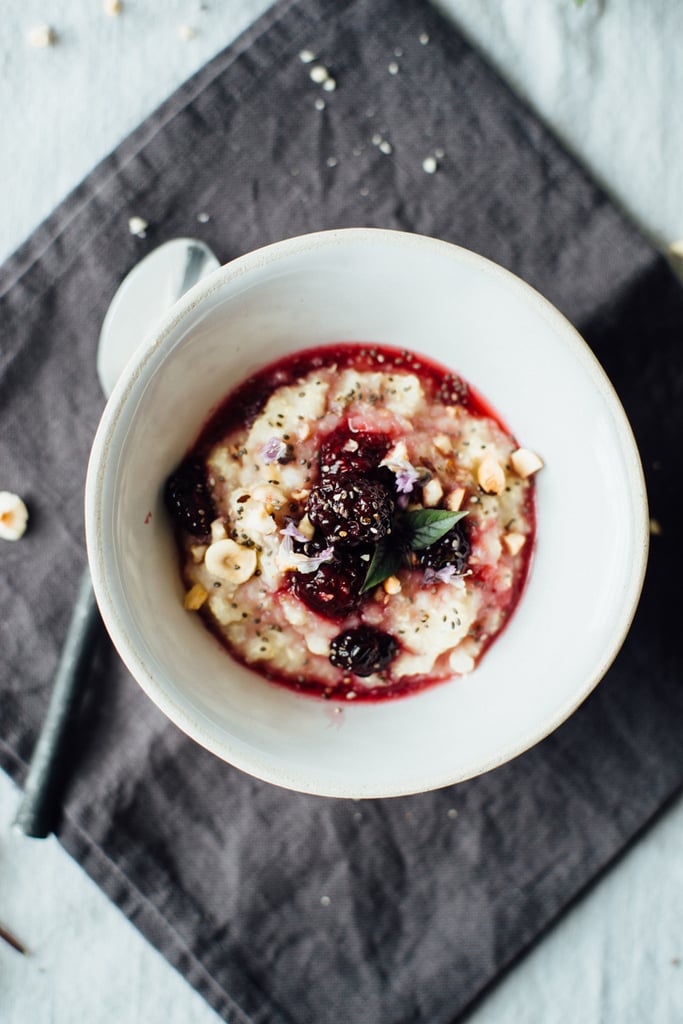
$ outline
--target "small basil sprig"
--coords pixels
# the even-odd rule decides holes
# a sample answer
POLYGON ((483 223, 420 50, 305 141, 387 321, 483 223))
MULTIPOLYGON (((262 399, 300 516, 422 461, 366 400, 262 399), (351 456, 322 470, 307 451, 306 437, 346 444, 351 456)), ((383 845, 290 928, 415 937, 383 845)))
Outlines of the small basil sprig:
POLYGON ((400 539, 396 539, 394 534, 384 538, 376 544, 361 592, 366 592, 396 573, 401 566, 404 552, 411 550, 416 551, 425 549, 440 540, 468 512, 464 511, 453 512, 437 509, 417 509, 405 513, 396 521, 395 532, 400 539))

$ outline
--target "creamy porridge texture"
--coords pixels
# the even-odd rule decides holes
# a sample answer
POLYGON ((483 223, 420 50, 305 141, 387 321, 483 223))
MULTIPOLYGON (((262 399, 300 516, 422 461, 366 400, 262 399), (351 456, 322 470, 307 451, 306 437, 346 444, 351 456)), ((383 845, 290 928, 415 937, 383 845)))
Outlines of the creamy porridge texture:
POLYGON ((450 677, 470 673, 489 644, 503 628, 520 595, 527 574, 534 533, 534 474, 543 464, 537 455, 519 445, 463 379, 410 352, 346 344, 302 352, 260 371, 231 394, 166 485, 166 501, 176 523, 186 587, 185 607, 202 615, 233 656, 273 680, 315 695, 356 699, 396 696, 450 677))

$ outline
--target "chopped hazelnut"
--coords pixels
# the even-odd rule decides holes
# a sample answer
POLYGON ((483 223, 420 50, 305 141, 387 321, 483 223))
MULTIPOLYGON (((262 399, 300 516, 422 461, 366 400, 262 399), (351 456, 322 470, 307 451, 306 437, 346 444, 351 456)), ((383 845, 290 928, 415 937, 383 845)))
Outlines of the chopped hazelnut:
POLYGON ((191 545, 190 552, 194 564, 201 564, 204 560, 207 548, 207 545, 199 544, 191 545))
POLYGON ((489 454, 482 459, 477 472, 478 483, 486 493, 495 494, 499 494, 504 490, 505 484, 505 474, 503 468, 493 456, 489 454))
POLYGON ((457 488, 449 493, 445 501, 446 508, 450 511, 458 511, 461 507, 466 493, 464 488, 457 488))
POLYGON ((453 445, 451 437, 446 434, 442 433, 434 436, 433 443, 434 447, 442 454, 447 455, 452 451, 453 445))
POLYGON ((309 651, 313 654, 329 657, 330 651, 330 643, 328 639, 315 633, 306 634, 306 645, 309 651))
POLYGON ((216 543, 216 542, 227 538, 227 533, 223 519, 218 518, 211 523, 211 537, 212 543, 216 543))
POLYGON ((524 534, 514 531, 510 531, 503 535, 503 542, 510 554, 514 556, 519 553, 526 542, 526 537, 524 534))
POLYGON ((422 487, 423 503, 425 507, 433 507, 437 506, 443 495, 443 488, 440 482, 437 478, 432 478, 422 487))
POLYGON ((467 674, 473 670, 475 666, 474 658, 470 654, 455 648, 451 654, 449 660, 450 669, 457 674, 467 674))
POLYGON ((252 577, 256 569, 257 559, 256 553, 253 548, 247 548, 228 538, 211 544, 205 555, 205 565, 211 575, 234 585, 242 584, 252 577))
POLYGON ((520 448, 511 454, 510 461, 515 472, 522 478, 527 478, 541 469, 544 465, 543 460, 536 453, 524 448, 520 448))
POLYGON ((383 581, 383 588, 387 595, 392 595, 398 594, 402 588, 401 582, 397 576, 390 576, 383 581))
POLYGON ((184 604, 184 608, 187 610, 195 611, 200 609, 206 601, 208 597, 208 592, 200 583, 196 583, 185 595, 184 604))

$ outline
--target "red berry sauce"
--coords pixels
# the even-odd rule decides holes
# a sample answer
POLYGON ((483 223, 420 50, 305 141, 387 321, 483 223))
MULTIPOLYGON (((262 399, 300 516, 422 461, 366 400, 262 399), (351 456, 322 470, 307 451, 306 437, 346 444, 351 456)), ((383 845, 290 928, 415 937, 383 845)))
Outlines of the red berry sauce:
MULTIPOLYGON (((400 544, 400 511, 419 491, 403 499, 392 471, 380 464, 400 438, 393 419, 384 431, 368 421, 349 416, 316 436, 315 454, 310 463, 310 518, 316 525, 316 535, 306 543, 299 537, 294 548, 307 557, 316 557, 332 542, 335 553, 313 573, 286 571, 274 599, 300 600, 307 609, 338 630, 329 660, 339 675, 331 684, 329 670, 290 674, 271 667, 266 659, 250 661, 228 639, 206 604, 199 614, 232 656, 271 681, 302 693, 328 699, 374 701, 410 695, 453 676, 445 653, 430 673, 392 674, 391 660, 410 648, 403 636, 388 636, 382 623, 376 624, 382 605, 393 599, 380 587, 360 593, 369 561, 390 520, 395 526, 390 542, 400 544), (357 522, 344 516, 362 515, 365 502, 370 533, 356 537, 357 522), (382 668, 376 677, 367 669, 375 664, 382 668)), ((233 390, 210 417, 182 465, 191 465, 194 475, 188 482, 171 480, 169 509, 174 514, 185 578, 192 583, 187 566, 191 534, 205 532, 204 506, 211 507, 203 480, 197 481, 196 462, 205 462, 217 445, 252 427, 275 390, 295 383, 318 370, 354 371, 417 376, 428 406, 463 409, 473 421, 491 421, 508 440, 510 452, 517 446, 509 431, 485 400, 457 374, 414 352, 366 344, 342 343, 299 351, 261 369, 233 390)), ((476 641, 476 662, 508 623, 527 580, 535 533, 534 480, 514 484, 523 488, 519 514, 525 522, 526 542, 514 561, 513 581, 503 590, 494 565, 482 561, 475 555, 485 542, 487 525, 478 513, 482 493, 475 481, 467 490, 468 514, 462 544, 445 538, 445 552, 462 550, 467 561, 466 586, 481 588, 497 611, 500 624, 490 636, 475 621, 467 635, 476 641)), ((420 586, 425 572, 435 573, 442 564, 436 546, 432 554, 406 552, 402 572, 404 600, 420 586)), ((305 502, 296 514, 308 514, 305 502)))

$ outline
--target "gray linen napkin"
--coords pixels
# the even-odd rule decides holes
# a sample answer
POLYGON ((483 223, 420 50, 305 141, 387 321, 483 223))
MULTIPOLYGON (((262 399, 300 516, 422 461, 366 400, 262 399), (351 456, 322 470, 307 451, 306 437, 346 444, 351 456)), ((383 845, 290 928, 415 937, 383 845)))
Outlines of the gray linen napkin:
MULTIPOLYGON (((93 357, 101 319, 121 277, 148 249, 173 236, 200 234, 224 261, 270 241, 313 229, 364 224, 418 231, 459 242, 510 267, 551 299, 582 329, 619 389, 642 450, 653 508, 664 532, 655 538, 645 592, 632 632, 608 677, 572 719, 541 745, 493 773, 451 789, 400 799, 357 803, 292 794, 251 779, 210 756, 168 723, 129 678, 106 641, 98 652, 59 839, 126 914, 228 1021, 285 1024, 443 1024, 454 1020, 610 862, 678 789, 683 776, 681 661, 674 587, 681 570, 681 540, 673 517, 681 505, 681 477, 675 470, 681 421, 683 295, 665 264, 454 30, 419 0, 304 0, 280 4, 166 102, 66 200, 0 271, 0 484, 27 497, 32 527, 23 541, 0 550, 0 764, 20 783, 30 756, 83 562, 82 490, 88 450, 102 406, 93 357), (329 93, 313 83, 298 53, 313 49, 330 69, 338 87, 329 93), (131 237, 126 225, 131 214, 150 221, 146 240, 131 237), (439 150, 437 173, 425 174, 422 161, 439 150)), ((581 562, 581 537, 576 537, 577 567, 589 588, 593 566, 581 562)))

